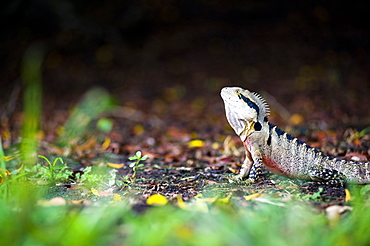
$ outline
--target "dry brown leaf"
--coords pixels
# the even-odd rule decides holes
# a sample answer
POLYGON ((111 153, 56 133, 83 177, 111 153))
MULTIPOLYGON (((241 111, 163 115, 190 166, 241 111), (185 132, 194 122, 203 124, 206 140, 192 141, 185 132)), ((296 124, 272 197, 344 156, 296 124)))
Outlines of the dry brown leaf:
POLYGON ((331 225, 335 225, 344 213, 353 209, 352 207, 346 206, 337 205, 334 205, 327 207, 325 210, 328 218, 331 224, 331 225))

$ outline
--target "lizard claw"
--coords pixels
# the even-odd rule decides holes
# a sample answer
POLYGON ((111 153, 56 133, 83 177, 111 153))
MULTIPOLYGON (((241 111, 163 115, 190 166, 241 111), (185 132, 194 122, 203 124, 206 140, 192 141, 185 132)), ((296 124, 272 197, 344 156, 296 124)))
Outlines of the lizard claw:
POLYGON ((229 176, 225 176, 221 177, 221 181, 224 182, 231 184, 242 185, 249 185, 255 183, 256 180, 254 179, 248 178, 250 179, 243 179, 245 178, 241 175, 227 175, 229 176))
POLYGON ((229 176, 228 179, 229 183, 239 183, 243 181, 243 176, 241 175, 231 175, 233 176, 229 176))
POLYGON ((233 174, 231 175, 221 176, 219 180, 221 181, 219 182, 228 183, 238 183, 242 182, 243 179, 244 178, 239 175, 235 175, 233 174))

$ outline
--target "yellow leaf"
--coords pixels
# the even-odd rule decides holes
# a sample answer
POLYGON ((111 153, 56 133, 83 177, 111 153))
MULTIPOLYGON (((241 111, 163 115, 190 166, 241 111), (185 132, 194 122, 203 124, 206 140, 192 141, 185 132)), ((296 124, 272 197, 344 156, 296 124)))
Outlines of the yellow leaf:
POLYGON ((177 234, 180 239, 186 239, 188 240, 192 238, 194 234, 193 230, 196 229, 188 225, 179 225, 176 229, 177 234))
POLYGON ((217 198, 218 197, 210 198, 199 198, 189 201, 191 202, 186 203, 182 200, 182 196, 180 195, 177 196, 177 201, 178 207, 184 210, 201 211, 199 212, 209 213, 208 204, 214 202, 217 198))
POLYGON ((179 195, 177 195, 177 201, 178 207, 184 210, 188 210, 188 206, 186 204, 182 199, 182 197, 179 193, 179 195))
POLYGON ((238 173, 238 170, 233 168, 229 168, 229 170, 233 173, 238 173))
POLYGON ((199 135, 195 132, 191 132, 193 133, 190 133, 190 137, 193 139, 197 138, 198 136, 199 135))
POLYGON ((0 169, 0 172, 4 172, 6 176, 9 176, 11 174, 7 169, 3 170, 5 169, 0 169))
POLYGON ((220 144, 217 142, 213 142, 211 146, 212 148, 213 149, 218 150, 220 148, 220 144))
POLYGON ((204 194, 200 193, 195 196, 193 197, 196 198, 202 198, 204 196, 202 195, 204 194))
POLYGON ((352 198, 351 195, 350 191, 347 189, 345 189, 345 201, 347 202, 352 198))
POLYGON ((109 137, 106 137, 105 140, 102 145, 102 149, 105 150, 110 146, 111 142, 111 141, 109 137))
POLYGON ((263 196, 263 194, 261 193, 256 193, 246 196, 244 196, 245 200, 250 200, 263 196))
POLYGON ((9 130, 4 130, 2 133, 1 139, 2 138, 3 140, 7 140, 11 138, 11 134, 9 130))
POLYGON ((117 164, 111 163, 107 163, 108 166, 114 168, 118 169, 123 167, 124 165, 124 163, 117 164))
POLYGON ((144 129, 143 125, 139 124, 137 126, 136 124, 133 128, 133 131, 135 135, 140 135, 145 132, 145 127, 144 129))
POLYGON ((97 137, 92 137, 89 139, 84 143, 75 147, 75 150, 78 151, 83 151, 88 150, 93 148, 95 144, 97 139, 95 138, 97 137))
POLYGON ((64 134, 65 130, 66 129, 62 126, 58 126, 56 129, 56 132, 58 136, 60 136, 64 134))
POLYGON ((99 196, 100 196, 99 192, 97 191, 99 190, 97 190, 93 188, 92 187, 91 191, 94 195, 99 196))
POLYGON ((115 193, 113 198, 113 202, 118 202, 122 200, 121 196, 119 194, 115 193))
POLYGON ((225 203, 225 204, 229 203, 231 196, 231 195, 228 196, 224 198, 220 199, 217 200, 217 203, 225 203))
POLYGON ((85 201, 87 200, 85 199, 82 199, 78 200, 70 200, 69 203, 72 204, 81 204, 85 201))
POLYGON ((5 170, 5 173, 3 169, 0 169, 0 183, 4 183, 4 177, 2 175, 3 172, 5 176, 9 176, 10 174, 11 173, 7 170, 5 170))
POLYGON ((155 194, 151 196, 147 199, 146 203, 149 205, 153 205, 160 206, 166 205, 168 201, 166 197, 160 194, 155 194))
POLYGON ((188 143, 188 147, 190 148, 197 147, 203 147, 205 145, 205 141, 197 139, 195 140, 193 140, 188 143))
POLYGON ((304 119, 302 115, 298 114, 293 114, 289 119, 289 123, 293 125, 299 125, 303 123, 304 121, 304 119))
POLYGON ((37 133, 38 140, 39 139, 44 139, 45 135, 44 131, 39 130, 37 133))
POLYGON ((16 170, 19 172, 23 169, 24 165, 22 163, 21 167, 20 167, 16 170))
POLYGON ((20 156, 20 152, 19 151, 15 151, 15 152, 7 156, 4 156, 5 161, 9 161, 17 158, 20 156))

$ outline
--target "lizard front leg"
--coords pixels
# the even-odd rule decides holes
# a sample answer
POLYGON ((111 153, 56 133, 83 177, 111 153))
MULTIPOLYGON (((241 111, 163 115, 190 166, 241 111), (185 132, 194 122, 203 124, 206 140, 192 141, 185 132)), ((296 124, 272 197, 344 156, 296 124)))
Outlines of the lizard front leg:
POLYGON ((252 155, 253 164, 249 172, 249 175, 248 180, 253 183, 259 180, 260 180, 263 175, 263 168, 262 155, 259 149, 260 148, 252 148, 253 152, 252 153, 251 151, 252 155))
POLYGON ((261 153, 258 148, 251 148, 252 152, 246 148, 246 157, 240 170, 239 174, 231 178, 230 182, 239 182, 243 180, 248 177, 247 181, 245 182, 252 183, 253 183, 257 181, 261 178, 262 174, 263 163, 262 162, 262 157, 261 153))
POLYGON ((239 182, 248 177, 251 170, 254 162, 253 161, 252 157, 249 151, 247 149, 246 151, 246 156, 242 166, 240 170, 239 174, 232 177, 231 176, 230 182, 239 182))

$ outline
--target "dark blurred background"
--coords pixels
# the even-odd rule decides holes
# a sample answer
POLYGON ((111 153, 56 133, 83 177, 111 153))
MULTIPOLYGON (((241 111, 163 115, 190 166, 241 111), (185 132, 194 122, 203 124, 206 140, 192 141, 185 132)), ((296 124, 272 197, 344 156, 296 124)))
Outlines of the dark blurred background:
POLYGON ((369 38, 368 9, 359 1, 307 1, 261 0, 237 1, 207 0, 139 0, 125 1, 111 0, 107 1, 59 0, 3 0, 0 10, 0 53, 0 72, 1 94, 6 95, 13 91, 15 85, 20 84, 20 66, 23 55, 31 44, 38 42, 44 45, 43 77, 44 93, 60 98, 81 93, 94 85, 103 86, 124 101, 139 97, 150 99, 160 97, 206 95, 218 95, 221 86, 236 85, 259 91, 266 91, 286 104, 304 98, 315 100, 331 97, 347 110, 359 115, 370 115, 368 107, 358 107, 365 104, 370 105, 369 98, 370 87, 369 76, 369 38))

